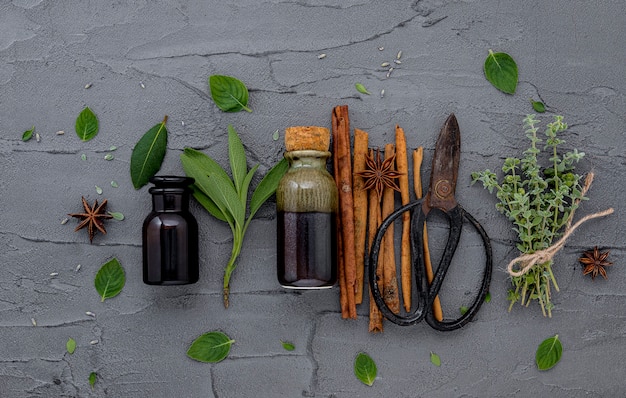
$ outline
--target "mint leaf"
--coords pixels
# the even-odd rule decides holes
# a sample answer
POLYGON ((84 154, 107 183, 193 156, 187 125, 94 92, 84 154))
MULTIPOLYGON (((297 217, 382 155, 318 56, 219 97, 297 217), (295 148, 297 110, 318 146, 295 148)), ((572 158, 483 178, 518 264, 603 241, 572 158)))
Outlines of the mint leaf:
POLYGON ((491 50, 489 50, 489 54, 484 64, 484 73, 486 78, 494 87, 503 92, 509 94, 513 94, 515 93, 518 81, 518 69, 516 63, 510 55, 501 52, 495 53, 491 50))
POLYGON ((536 363, 539 370, 547 370, 551 368, 556 365, 559 361, 561 357, 562 353, 562 345, 558 337, 558 333, 556 335, 543 341, 538 347, 536 353, 536 363))
POLYGON ((200 362, 213 363, 220 362, 228 356, 231 346, 235 341, 230 339, 226 334, 216 331, 211 331, 200 336, 192 343, 187 352, 187 356, 190 358, 200 362))
POLYGON ((75 124, 75 130, 78 137, 83 141, 88 141, 92 139, 97 135, 99 127, 99 123, 97 117, 89 107, 85 107, 81 112, 77 118, 75 124))
POLYGON ((165 156, 167 144, 167 130, 165 126, 169 117, 165 116, 162 122, 154 126, 142 136, 133 149, 131 156, 130 167, 130 173, 133 184, 136 190, 140 188, 148 183, 150 178, 158 172, 165 156))
POLYGON ((102 302, 106 299, 114 297, 120 293, 125 284, 125 272, 117 258, 113 258, 104 264, 97 273, 95 279, 94 284, 97 291, 101 297, 102 302))
POLYGON ((367 354, 362 352, 357 355, 354 364, 354 372, 356 377, 363 383, 369 386, 372 386, 375 380, 377 373, 377 368, 375 363, 371 357, 367 354))
POLYGON ((251 113, 253 111, 247 107, 248 99, 248 90, 244 83, 238 79, 230 76, 220 75, 213 75, 209 77, 209 85, 212 97, 218 108, 225 112, 237 112, 244 110, 251 113))

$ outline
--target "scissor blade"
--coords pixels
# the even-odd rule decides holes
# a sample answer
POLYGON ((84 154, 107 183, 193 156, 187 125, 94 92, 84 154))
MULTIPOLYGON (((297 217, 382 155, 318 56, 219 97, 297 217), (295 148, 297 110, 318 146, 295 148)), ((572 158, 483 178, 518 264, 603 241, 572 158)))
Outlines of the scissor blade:
MULTIPOLYGON (((458 169, 460 157, 460 132, 457 120, 454 114, 451 114, 445 122, 438 137, 433 158, 429 189, 426 200, 424 204, 429 208, 438 208, 445 211, 449 211, 457 205, 455 197, 455 191, 458 174, 458 169)), ((426 207, 424 207, 427 214, 426 207)))

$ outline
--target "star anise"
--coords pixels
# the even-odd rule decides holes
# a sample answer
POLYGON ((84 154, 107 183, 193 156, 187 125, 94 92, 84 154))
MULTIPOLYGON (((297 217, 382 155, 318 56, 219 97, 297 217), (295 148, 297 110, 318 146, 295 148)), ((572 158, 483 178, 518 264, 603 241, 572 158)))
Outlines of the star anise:
POLYGON ((610 252, 611 251, 604 252, 602 254, 596 245, 593 250, 584 251, 583 256, 585 256, 578 259, 584 266, 583 275, 591 274, 593 280, 598 274, 602 275, 604 279, 608 279, 606 271, 604 267, 612 265, 612 262, 607 261, 607 258, 610 252))
POLYGON ((93 242, 93 238, 97 231, 99 231, 104 234, 107 234, 103 221, 105 219, 109 219, 113 218, 110 214, 106 213, 107 200, 105 199, 99 206, 97 199, 91 208, 84 197, 82 198, 82 202, 85 212, 83 213, 73 213, 67 215, 82 219, 82 220, 75 229, 75 232, 85 227, 88 227, 88 231, 90 242, 91 244, 93 242))
POLYGON ((366 162, 366 169, 360 172, 354 174, 364 178, 364 185, 363 189, 368 190, 375 189, 379 199, 381 198, 385 187, 400 191, 400 189, 395 180, 403 174, 398 172, 394 168, 395 154, 394 154, 382 162, 380 152, 377 148, 374 154, 369 155, 365 158, 366 162))

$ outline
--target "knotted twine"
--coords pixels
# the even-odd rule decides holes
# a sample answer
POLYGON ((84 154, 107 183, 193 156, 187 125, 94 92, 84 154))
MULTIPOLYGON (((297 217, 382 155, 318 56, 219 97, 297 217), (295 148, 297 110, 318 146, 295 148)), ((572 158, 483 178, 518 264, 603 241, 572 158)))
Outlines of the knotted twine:
MULTIPOLYGON (((507 269, 509 275, 516 277, 524 275, 535 265, 545 263, 553 259, 557 252, 564 246, 566 241, 580 225, 589 220, 605 216, 613 213, 614 209, 610 208, 603 211, 587 215, 573 225, 571 225, 575 211, 574 209, 570 214, 567 221, 565 231, 562 237, 555 243, 547 248, 531 253, 523 254, 515 258, 508 264, 507 269), (517 271, 513 270, 514 265, 518 263, 522 266, 517 271)), ((584 197, 590 187, 594 177, 594 174, 590 172, 587 176, 581 192, 581 198, 584 197)), ((577 206, 581 199, 577 199, 574 204, 577 206)))

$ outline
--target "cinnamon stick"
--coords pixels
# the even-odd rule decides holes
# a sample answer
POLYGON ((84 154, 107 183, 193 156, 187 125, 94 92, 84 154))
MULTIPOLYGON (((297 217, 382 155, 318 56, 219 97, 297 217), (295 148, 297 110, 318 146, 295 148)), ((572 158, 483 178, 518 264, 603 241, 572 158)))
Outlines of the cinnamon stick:
MULTIPOLYGON (((356 273, 355 254, 353 200, 351 155, 350 146, 350 130, 348 110, 348 105, 334 107, 332 115, 332 125, 333 139, 336 143, 334 156, 336 160, 335 178, 337 185, 339 197, 339 206, 340 222, 337 227, 340 231, 342 239, 343 255, 343 274, 345 282, 345 293, 348 305, 346 314, 342 312, 342 317, 356 319, 355 286, 356 273)), ((340 282, 340 290, 342 285, 340 282)))
MULTIPOLYGON (((387 230, 383 238, 384 252, 384 262, 383 266, 384 280, 384 288, 383 297, 387 305, 392 312, 398 313, 400 309, 400 305, 395 257, 394 238, 394 225, 392 224, 387 230)), ((382 207, 382 219, 384 219, 393 213, 395 206, 395 199, 394 190, 386 186, 383 192, 382 207)), ((395 151, 393 143, 385 145, 385 160, 394 156, 395 151)))
POLYGON ((353 176, 354 221, 355 251, 356 276, 355 295, 355 303, 361 305, 363 298, 364 261, 367 230, 367 219, 368 211, 367 200, 368 194, 364 187, 364 178, 356 174, 366 169, 366 158, 368 154, 368 133, 355 127, 354 134, 353 176))
MULTIPOLYGON (((412 278, 410 244, 410 212, 404 212, 402 216, 401 260, 401 282, 403 302, 405 310, 409 312, 411 308, 412 278)), ((401 174, 399 178, 399 184, 402 205, 408 204, 410 200, 408 164, 406 137, 402 128, 396 125, 395 133, 396 149, 396 165, 397 171, 401 174)))
MULTIPOLYGON (((421 166, 423 159, 423 147, 420 146, 413 151, 414 175, 414 188, 417 198, 421 199, 423 195, 423 190, 421 180, 421 166)), ((424 224, 423 234, 424 254, 423 252, 427 279, 429 284, 431 283, 434 277, 431 261, 428 243, 428 237, 426 224, 424 224)), ((442 308, 439 297, 436 296, 433 303, 433 312, 435 319, 442 322, 443 318, 442 308)))
MULTIPOLYGON (((340 290, 340 306, 343 319, 349 317, 349 309, 348 300, 346 292, 345 278, 344 259, 343 244, 341 230, 341 214, 338 210, 335 216, 336 222, 336 239, 337 257, 336 261, 337 269, 337 277, 340 290)), ((338 141, 334 138, 332 141, 332 150, 333 154, 338 153, 338 146, 337 148, 338 141)), ((336 175, 338 168, 338 157, 333 155, 333 167, 336 175)))
MULTIPOLYGON (((369 199, 368 208, 368 248, 371 248, 374 238, 382 220, 381 218, 380 199, 374 189, 371 189, 368 194, 369 199)), ((376 333, 383 332, 383 316, 375 302, 370 287, 369 292, 370 307, 369 320, 369 332, 376 333)), ((384 246, 380 246, 376 276, 378 284, 382 295, 384 287, 383 260, 384 246)), ((374 151, 370 149, 370 157, 374 159, 374 151)))

